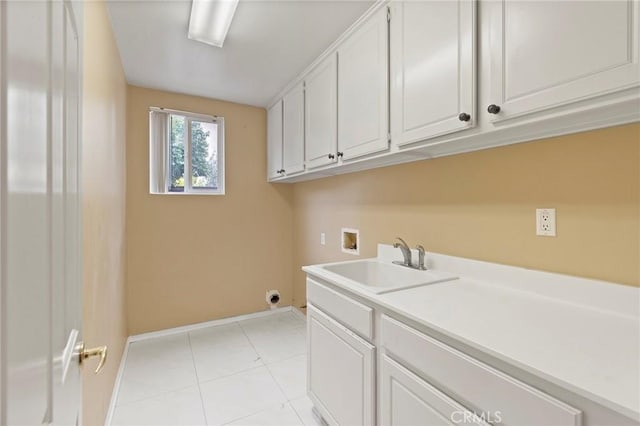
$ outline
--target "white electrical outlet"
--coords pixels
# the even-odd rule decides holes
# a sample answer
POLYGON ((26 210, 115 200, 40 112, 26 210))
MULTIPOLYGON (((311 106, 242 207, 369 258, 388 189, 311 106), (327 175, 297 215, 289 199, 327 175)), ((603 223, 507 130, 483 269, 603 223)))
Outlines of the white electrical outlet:
POLYGON ((320 234, 320 243, 321 245, 325 245, 326 243, 325 234, 324 232, 320 234))
POLYGON ((536 209, 536 235, 541 236, 556 236, 556 210, 553 208, 544 208, 542 209, 536 209))

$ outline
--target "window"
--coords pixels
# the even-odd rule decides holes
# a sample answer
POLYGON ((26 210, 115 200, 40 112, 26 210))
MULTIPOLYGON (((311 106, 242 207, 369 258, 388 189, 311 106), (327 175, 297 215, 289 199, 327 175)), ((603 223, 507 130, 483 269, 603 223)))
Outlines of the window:
POLYGON ((150 193, 155 194, 177 193, 190 194, 224 194, 224 120, 220 117, 156 108, 151 108, 150 113, 150 193))

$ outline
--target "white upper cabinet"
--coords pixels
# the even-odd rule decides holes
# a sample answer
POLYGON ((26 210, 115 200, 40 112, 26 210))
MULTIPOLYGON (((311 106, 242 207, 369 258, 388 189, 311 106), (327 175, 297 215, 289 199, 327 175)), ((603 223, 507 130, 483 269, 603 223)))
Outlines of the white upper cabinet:
POLYGON ((284 174, 289 175, 304 171, 304 87, 303 83, 299 83, 290 90, 283 98, 283 166, 284 174))
POLYGON ((269 177, 294 181, 453 154, 640 121, 640 0, 393 0, 376 3, 319 58, 274 99, 283 98, 281 123, 274 118, 278 107, 270 114, 269 140, 283 139, 282 166, 278 161, 277 143, 269 142, 269 177))
POLYGON ((381 151, 388 149, 388 25, 386 8, 381 8, 364 23, 338 47, 338 153, 345 160, 381 151))
POLYGON ((282 128, 283 120, 282 99, 269 108, 267 112, 267 175, 268 179, 274 179, 281 176, 283 147, 283 135, 282 128))
POLYGON ((312 168, 337 162, 337 63, 335 52, 328 57, 306 76, 305 81, 305 159, 307 168, 312 168))
POLYGON ((490 37, 491 75, 491 109, 488 104, 480 106, 493 115, 494 122, 556 107, 640 85, 639 50, 639 2, 631 0, 575 1, 507 1, 491 2, 490 37))
POLYGON ((474 127, 477 121, 475 109, 476 100, 476 61, 475 57, 476 31, 475 1, 469 0, 443 1, 412 1, 391 3, 390 39, 391 75, 391 121, 392 141, 399 146, 474 127))

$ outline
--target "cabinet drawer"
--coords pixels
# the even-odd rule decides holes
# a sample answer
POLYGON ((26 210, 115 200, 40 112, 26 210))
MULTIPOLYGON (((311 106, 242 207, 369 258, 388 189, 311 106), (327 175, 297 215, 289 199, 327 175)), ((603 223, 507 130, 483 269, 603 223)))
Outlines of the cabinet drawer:
MULTIPOLYGON (((486 422, 450 398, 385 355, 383 355, 381 362, 381 371, 382 375, 381 386, 381 410, 382 416, 380 424, 384 426, 417 425, 453 425, 460 424, 482 426, 489 426, 486 422)), ((492 420, 497 421, 498 417, 492 420)))
POLYGON ((368 339, 372 339, 373 335, 373 309, 362 304, 325 286, 307 278, 307 300, 345 325, 350 329, 362 336, 368 339))
POLYGON ((393 319, 383 315, 381 325, 381 343, 387 352, 424 375, 437 387, 456 395, 457 399, 465 401, 467 406, 475 408, 477 414, 486 413, 499 413, 502 425, 536 425, 577 426, 581 424, 581 411, 574 408, 495 369, 456 350, 393 319))

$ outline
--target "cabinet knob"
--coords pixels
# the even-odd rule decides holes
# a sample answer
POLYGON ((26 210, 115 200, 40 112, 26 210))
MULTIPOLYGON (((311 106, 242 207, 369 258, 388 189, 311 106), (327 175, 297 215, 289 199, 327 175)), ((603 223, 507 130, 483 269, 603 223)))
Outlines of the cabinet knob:
POLYGON ((343 157, 343 152, 337 152, 337 155, 339 158, 343 157))
POLYGON ((499 113, 501 109, 500 106, 493 104, 492 104, 488 106, 487 111, 491 114, 497 114, 499 113))
POLYGON ((335 155, 330 153, 329 155, 328 153, 328 158, 330 159, 334 159, 335 157, 335 155))
POLYGON ((466 122, 470 121, 471 117, 469 114, 462 112, 464 113, 460 113, 458 117, 460 121, 466 122))

